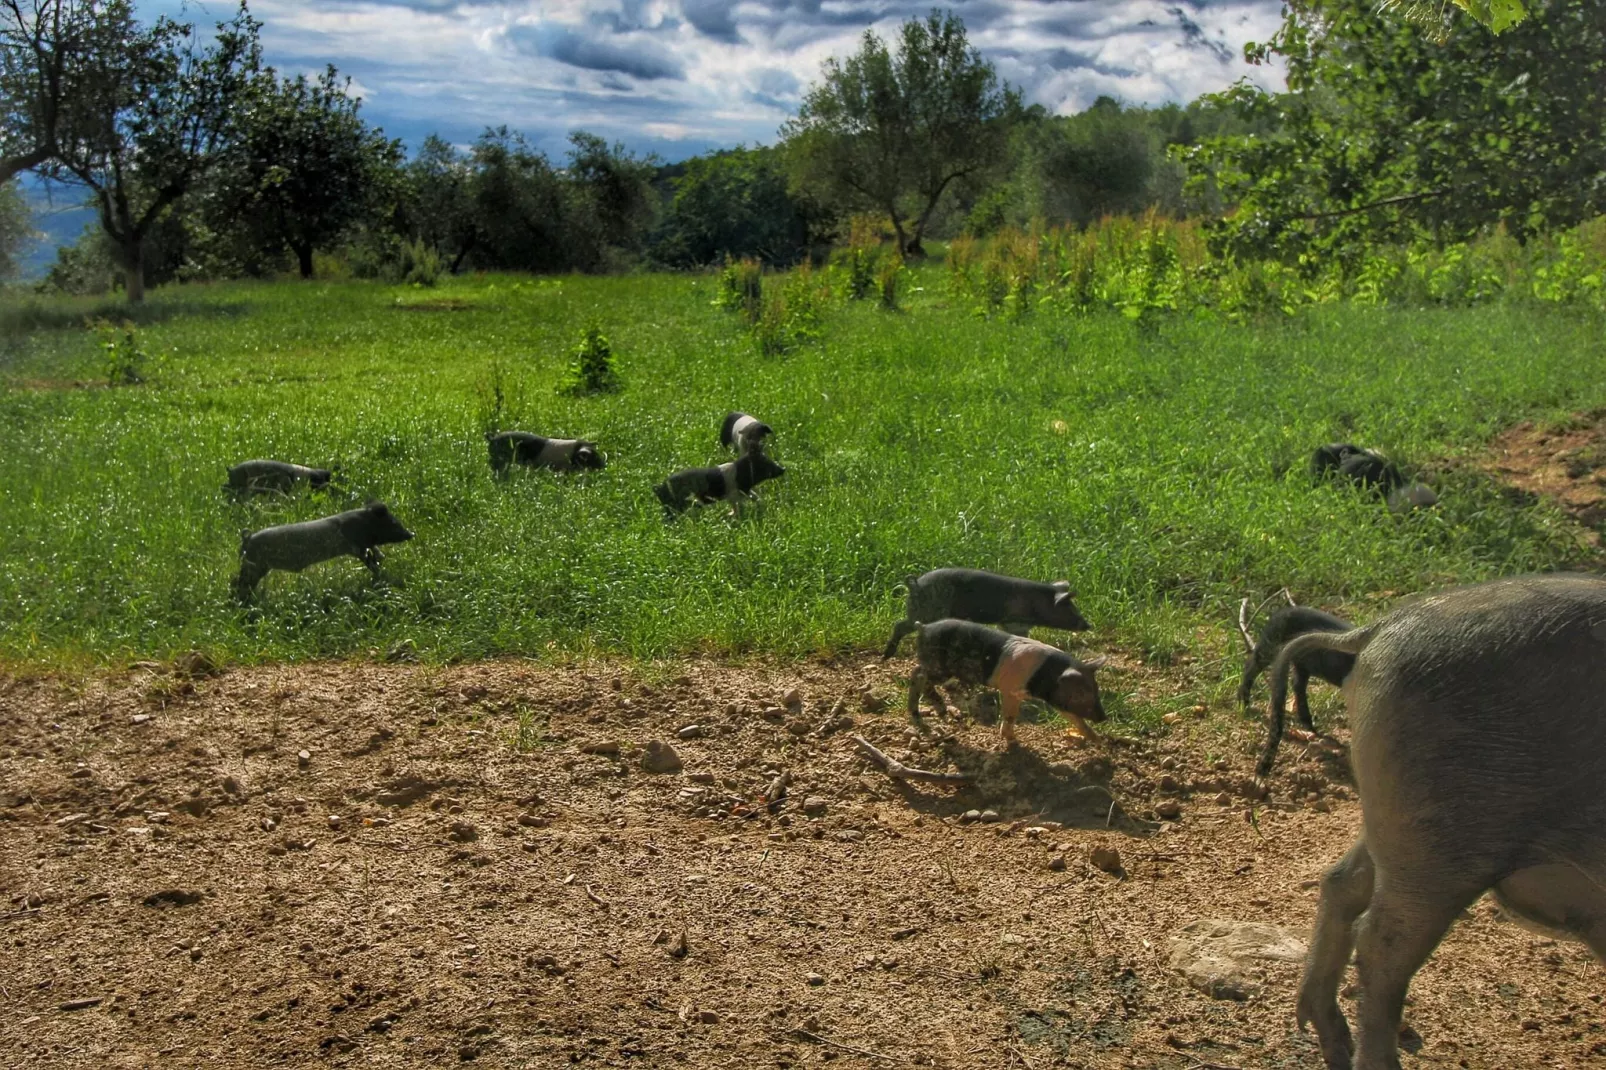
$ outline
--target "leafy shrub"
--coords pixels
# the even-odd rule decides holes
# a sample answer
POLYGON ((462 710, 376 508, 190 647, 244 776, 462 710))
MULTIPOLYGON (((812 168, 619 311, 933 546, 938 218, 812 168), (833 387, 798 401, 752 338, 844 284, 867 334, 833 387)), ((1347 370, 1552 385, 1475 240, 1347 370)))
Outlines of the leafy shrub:
POLYGON ((622 382, 613 366, 611 344, 594 321, 585 328, 573 356, 562 392, 575 396, 616 392, 622 388, 622 382))
POLYGON ((750 325, 756 324, 761 318, 764 298, 763 287, 763 268, 761 262, 751 257, 745 257, 738 260, 727 259, 725 267, 721 274, 720 290, 714 304, 726 310, 738 312, 743 320, 750 325))
POLYGON ((100 339, 98 343, 103 355, 101 363, 108 385, 113 387, 136 385, 145 381, 150 361, 150 356, 139 339, 134 324, 126 321, 118 325, 102 320, 96 322, 93 327, 100 339))
POLYGON ((899 307, 898 302, 899 292, 904 271, 904 263, 901 256, 895 252, 883 257, 876 273, 876 291, 878 295, 880 307, 885 310, 896 311, 899 307))
POLYGON ((445 270, 440 256, 434 248, 419 239, 402 244, 395 271, 401 282, 410 285, 434 287, 445 270))

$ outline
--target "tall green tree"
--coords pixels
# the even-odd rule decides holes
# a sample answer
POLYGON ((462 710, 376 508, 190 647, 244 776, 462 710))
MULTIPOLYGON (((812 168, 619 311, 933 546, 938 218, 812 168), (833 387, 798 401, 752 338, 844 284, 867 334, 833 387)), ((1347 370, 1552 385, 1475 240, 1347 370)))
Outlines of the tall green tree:
POLYGON ((42 166, 56 157, 64 132, 94 113, 102 98, 117 91, 116 82, 108 80, 104 57, 120 52, 136 35, 132 4, 123 0, 0 0, 0 184, 21 172, 42 166))
POLYGON ((998 79, 994 66, 969 45, 963 22, 955 15, 934 10, 927 18, 905 21, 893 53, 874 31, 866 31, 859 51, 845 60, 827 59, 820 82, 808 90, 797 115, 781 131, 797 181, 827 201, 886 214, 906 255, 922 255, 925 231, 941 200, 957 181, 976 176, 1000 161, 1012 119, 1020 112, 1020 94, 998 79))
POLYGON ((687 160, 673 183, 673 191, 653 253, 659 260, 679 266, 703 266, 731 257, 753 256, 778 265, 793 262, 805 253, 822 215, 807 199, 791 192, 783 163, 773 148, 737 148, 687 160))
POLYGON ((657 202, 651 183, 658 162, 652 157, 638 158, 617 142, 611 146, 601 137, 583 130, 571 132, 568 165, 565 170, 574 201, 570 215, 575 224, 589 224, 596 236, 591 244, 629 250, 638 248, 652 221, 657 202))
POLYGON ((481 235, 475 212, 473 189, 476 173, 470 160, 447 141, 433 134, 427 137, 405 169, 413 231, 419 239, 432 248, 447 262, 452 273, 456 274, 479 242, 481 235))
POLYGON ((291 250, 303 279, 313 276, 313 251, 337 244, 350 228, 393 198, 403 155, 400 144, 366 124, 359 115, 360 101, 349 93, 350 83, 331 66, 315 79, 280 79, 269 69, 242 106, 243 117, 218 169, 216 183, 231 215, 247 222, 267 248, 291 250))
POLYGON ((252 94, 261 68, 259 26, 243 3, 231 19, 218 24, 214 42, 203 44, 191 25, 160 16, 150 27, 131 27, 120 48, 99 50, 84 58, 81 75, 87 84, 107 88, 74 106, 73 121, 57 132, 56 153, 41 169, 50 177, 87 188, 105 231, 116 246, 124 274, 127 297, 132 303, 144 300, 144 240, 169 209, 218 164, 237 132, 244 110, 239 105, 252 94))
POLYGON ((1520 237, 1606 212, 1606 5, 1596 0, 1538 0, 1527 20, 1496 36, 1466 21, 1451 26, 1443 41, 1430 41, 1409 24, 1378 18, 1371 0, 1324 0, 1288 5, 1282 27, 1271 41, 1247 49, 1254 61, 1282 60, 1287 69, 1287 93, 1269 94, 1242 82, 1221 97, 1248 120, 1272 118, 1276 133, 1212 138, 1187 156, 1195 188, 1212 184, 1237 211, 1218 225, 1217 238, 1226 248, 1294 257, 1316 254, 1354 255, 1372 241, 1454 240, 1501 223, 1520 237))

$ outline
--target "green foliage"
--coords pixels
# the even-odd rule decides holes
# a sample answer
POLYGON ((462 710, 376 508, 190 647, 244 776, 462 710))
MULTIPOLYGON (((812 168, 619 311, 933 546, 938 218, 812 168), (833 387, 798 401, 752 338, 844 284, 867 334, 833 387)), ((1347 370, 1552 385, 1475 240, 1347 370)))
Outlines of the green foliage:
POLYGON ((714 304, 723 309, 739 313, 745 323, 752 325, 760 319, 764 296, 762 263, 750 257, 745 257, 739 260, 728 259, 720 276, 720 288, 714 304))
MULTIPOLYGON (((92 301, 29 298, 56 311, 22 324, 0 300, 0 655, 30 661, 125 661, 202 647, 234 661, 374 656, 410 639, 424 661, 497 655, 837 654, 878 648, 904 607, 897 586, 908 573, 955 562, 1073 583, 1099 637, 1213 665, 1242 594, 1291 585, 1296 597, 1371 618, 1394 592, 1593 561, 1556 508, 1504 492, 1474 461, 1501 427, 1606 405, 1599 315, 1535 301, 1522 274, 1499 302, 1463 307, 1313 304, 1236 325, 1183 308, 1137 326, 1104 300, 1082 313, 1060 312, 1058 286, 1042 286, 1029 316, 982 321, 944 289, 942 265, 911 263, 900 316, 880 315, 871 302, 833 304, 819 342, 766 359, 735 317, 710 306, 711 276, 580 277, 554 287, 507 275, 451 279, 424 293, 373 282, 235 283, 158 290, 135 317, 141 347, 162 357, 159 389, 70 389, 101 373, 97 337, 81 328, 92 301), (764 514, 743 525, 665 525, 647 487, 677 467, 710 461, 719 420, 736 400, 777 428, 788 475, 767 489, 764 514), (382 586, 350 559, 267 579, 250 613, 230 599, 241 529, 309 519, 374 497, 385 500, 418 538, 387 553, 382 586), (477 392, 495 361, 506 367, 505 411, 516 426, 596 439, 610 465, 583 480, 493 480, 486 460, 477 392), (1377 446, 1420 469, 1442 496, 1440 506, 1400 518, 1344 487, 1309 485, 1300 468, 1311 446, 1341 436, 1377 446), (218 492, 225 464, 255 455, 342 466, 346 485, 325 495, 234 505, 218 492), (629 390, 579 400, 558 393, 567 362, 531 358, 568 350, 600 307, 614 351, 630 354, 629 390)), ((1044 244, 1038 256, 1056 268, 1082 254, 1059 252, 1044 244)), ((786 292, 797 274, 769 276, 766 288, 786 292)), ((1142 223, 1120 239, 1141 251, 1142 223)), ((1531 256, 1559 263, 1559 244, 1531 256)))
POLYGON ((896 312, 899 308, 899 294, 905 267, 903 257, 895 252, 880 259, 876 274, 876 289, 881 309, 896 312))
POLYGON ((288 249, 295 255, 302 278, 312 277, 315 250, 336 246, 351 228, 388 205, 395 195, 395 180, 402 156, 400 144, 369 127, 359 116, 360 100, 350 95, 350 79, 341 80, 331 65, 313 81, 303 76, 281 80, 270 70, 255 82, 236 135, 217 166, 213 210, 224 227, 232 225, 250 232, 256 242, 271 250, 288 249))
POLYGON ((822 221, 820 209, 805 197, 791 191, 780 159, 774 149, 739 147, 688 160, 673 181, 673 194, 653 246, 654 257, 666 264, 683 267, 703 266, 735 258, 752 257, 773 265, 793 264, 807 252, 822 221))
POLYGON ((860 215, 851 219, 848 244, 834 252, 834 260, 846 275, 846 295, 851 300, 865 300, 875 290, 881 263, 885 256, 877 227, 871 217, 860 215))
POLYGON ((1465 21, 1448 26, 1443 42, 1431 41, 1410 24, 1377 18, 1372 0, 1326 0, 1286 6, 1283 26, 1271 41, 1248 48, 1253 60, 1286 64, 1288 92, 1272 96, 1244 82, 1216 98, 1249 122, 1277 119, 1273 134, 1221 136, 1185 153, 1192 188, 1238 205, 1217 227, 1212 240, 1222 251, 1249 256, 1276 256, 1312 275, 1335 259, 1349 272, 1377 244, 1458 243, 1500 224, 1519 240, 1575 225, 1606 210, 1606 123, 1606 6, 1592 0, 1546 0, 1527 20, 1497 36, 1465 21))
POLYGON ((440 256, 433 247, 419 240, 402 243, 397 264, 397 271, 403 283, 431 288, 437 284, 444 271, 440 256))
POLYGON ((794 176, 802 187, 817 191, 824 202, 885 214, 896 235, 900 254, 922 255, 925 231, 942 199, 956 181, 988 172, 1001 157, 1010 124, 1021 111, 1019 93, 998 81, 994 67, 969 45, 962 20, 935 10, 925 19, 910 19, 902 25, 895 53, 872 29, 865 32, 858 52, 844 60, 826 60, 821 81, 808 90, 796 116, 783 127, 782 134, 794 176))
POLYGON ((139 338, 134 324, 126 321, 118 325, 101 319, 93 324, 92 328, 98 339, 97 344, 102 353, 102 368, 108 387, 137 385, 145 381, 151 359, 139 338))
POLYGON ((604 336, 598 323, 590 322, 582 331, 579 343, 575 347, 562 392, 572 396, 583 396, 604 393, 615 393, 622 389, 622 383, 613 364, 613 351, 609 340, 604 336))
POLYGON ((19 267, 19 259, 25 247, 36 236, 31 223, 31 214, 16 181, 0 182, 0 283, 15 275, 19 267))

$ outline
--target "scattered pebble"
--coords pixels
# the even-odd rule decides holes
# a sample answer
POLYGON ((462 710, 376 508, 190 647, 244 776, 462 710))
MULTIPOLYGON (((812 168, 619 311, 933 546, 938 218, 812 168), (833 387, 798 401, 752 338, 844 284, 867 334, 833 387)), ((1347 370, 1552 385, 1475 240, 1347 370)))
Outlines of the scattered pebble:
POLYGON ((299 768, 305 769, 310 765, 311 755, 308 750, 303 749, 298 752, 297 759, 299 768))
POLYGON ((241 782, 235 776, 229 775, 224 778, 221 785, 222 789, 226 794, 233 795, 238 795, 242 793, 243 789, 241 782))
POLYGON ((339 831, 342 826, 342 818, 338 815, 332 814, 327 816, 327 822, 328 826, 331 831, 339 831))
POLYGON ((701 738, 706 734, 704 729, 701 725, 693 724, 679 729, 677 733, 677 738, 684 740, 691 740, 701 738))
POLYGON ((131 722, 134 725, 142 725, 147 723, 152 719, 149 714, 140 713, 132 715, 131 722))
POLYGON ((979 818, 983 823, 993 823, 1001 820, 1000 814, 996 810, 990 809, 980 811, 979 818))
POLYGON ((1123 871, 1122 862, 1118 850, 1112 847, 1102 845, 1093 847, 1090 853, 1090 861, 1094 867, 1104 872, 1118 875, 1123 871))
POLYGON ((1047 867, 1050 871, 1059 872, 1064 871, 1067 865, 1067 861, 1065 855, 1061 853, 1055 853, 1048 860, 1047 867))
POLYGON ((828 803, 826 799, 820 796, 808 796, 803 803, 803 810, 806 815, 813 817, 823 816, 827 812, 828 803))
POLYGON ((580 749, 582 753, 597 755, 616 755, 620 753, 621 747, 617 740, 604 740, 583 745, 580 749))
POLYGON ((971 809, 961 814, 959 820, 963 823, 971 823, 979 821, 982 816, 981 810, 971 809))
POLYGON ((479 833, 476 827, 468 821, 458 820, 451 824, 448 838, 455 842, 465 843, 474 841, 479 838, 479 833))
POLYGON ((794 713, 801 712, 803 705, 803 700, 800 690, 794 687, 786 692, 782 697, 781 704, 787 709, 794 713))
POLYGON ((805 979, 808 985, 816 987, 826 984, 826 978, 822 975, 816 972, 811 972, 807 974, 805 979))
POLYGON ((709 1010, 701 1010, 698 1014, 698 1019, 701 1023, 710 1025, 717 1024, 721 1021, 720 1017, 716 1012, 709 1010))
POLYGON ((104 997, 99 996, 69 1000, 57 1005, 60 1011, 69 1012, 93 1008, 103 1002, 104 997))
POLYGON ((680 771, 683 767, 683 761, 671 745, 662 741, 654 740, 647 744, 640 763, 643 770, 650 773, 670 773, 680 771))
POLYGON ((1158 803, 1155 808, 1156 814, 1161 818, 1167 820, 1178 820, 1181 816, 1183 810, 1179 801, 1172 799, 1166 799, 1158 803))

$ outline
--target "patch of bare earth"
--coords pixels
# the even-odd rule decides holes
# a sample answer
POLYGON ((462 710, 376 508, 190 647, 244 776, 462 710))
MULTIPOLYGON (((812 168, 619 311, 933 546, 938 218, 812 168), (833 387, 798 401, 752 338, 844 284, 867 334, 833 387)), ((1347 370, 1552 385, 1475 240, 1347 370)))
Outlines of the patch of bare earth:
MULTIPOLYGON (((1049 725, 1022 725, 1023 748, 1000 755, 988 727, 930 720, 928 735, 909 728, 896 669, 864 663, 743 668, 688 661, 661 677, 606 663, 556 669, 508 662, 444 669, 350 664, 250 669, 193 679, 149 668, 82 681, 0 678, 0 1061, 6 1067, 557 1065, 731 1067, 817 1066, 1277 1068, 1318 1066, 1315 1044, 1292 1021, 1297 964, 1273 959, 1246 965, 1244 1000, 1210 998, 1170 966, 1170 939, 1199 918, 1274 923, 1301 939, 1312 921, 1318 875, 1352 840, 1360 816, 1338 760, 1292 743, 1252 824, 1243 792, 1258 729, 1232 714, 1185 716, 1154 740, 1082 747, 1049 725), (895 784, 857 753, 858 732, 900 762, 977 775, 965 789, 895 784), (685 764, 679 772, 645 772, 643 748, 668 741, 685 764), (1089 864, 1097 847, 1119 852, 1117 874, 1089 864)), ((1497 921, 1486 901, 1473 908, 1417 979, 1408 1016, 1423 1042, 1405 1066, 1562 1067, 1603 1060, 1602 972, 1585 951, 1497 921)))
POLYGON ((1547 427, 1528 421, 1516 425, 1494 438, 1486 467, 1504 482, 1525 492, 1551 499, 1588 529, 1590 545, 1600 546, 1600 526, 1606 519, 1606 411, 1580 415, 1563 428, 1547 427))

